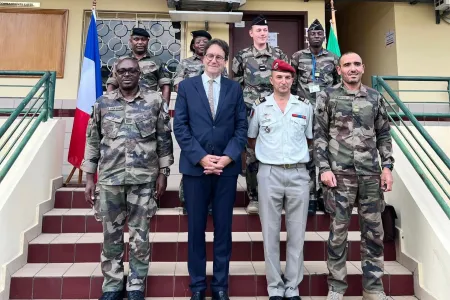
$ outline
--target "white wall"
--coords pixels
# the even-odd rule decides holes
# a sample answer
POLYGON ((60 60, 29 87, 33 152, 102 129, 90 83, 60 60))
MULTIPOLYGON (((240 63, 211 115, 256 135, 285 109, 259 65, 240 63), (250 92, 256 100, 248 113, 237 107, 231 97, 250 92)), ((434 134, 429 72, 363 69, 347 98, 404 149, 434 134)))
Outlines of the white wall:
MULTIPOLYGON (((62 184, 61 175, 65 123, 61 120, 52 119, 45 123, 41 123, 7 175, 0 184, 0 295, 0 299, 9 299, 9 282, 10 276, 26 263, 27 243, 41 233, 40 218, 45 212, 53 207, 52 195, 54 190, 62 184)), ((0 126, 5 121, 0 119, 0 126)))
POLYGON ((449 299, 450 287, 450 221, 398 146, 394 142, 394 156, 396 160, 394 172, 394 184, 393 191, 385 194, 387 202, 394 206, 398 215, 397 226, 400 232, 399 241, 399 252, 397 258, 401 264, 414 272, 415 280, 415 294, 420 299, 435 299, 442 300, 449 299))

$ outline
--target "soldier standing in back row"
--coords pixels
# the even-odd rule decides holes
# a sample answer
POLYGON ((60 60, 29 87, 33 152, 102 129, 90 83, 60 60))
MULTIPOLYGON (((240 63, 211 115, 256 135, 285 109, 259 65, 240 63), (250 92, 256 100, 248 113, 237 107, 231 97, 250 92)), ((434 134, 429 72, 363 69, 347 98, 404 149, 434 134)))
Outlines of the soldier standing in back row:
MULTIPOLYGON (((131 50, 131 53, 127 56, 121 57, 132 57, 138 60, 141 71, 140 82, 140 86, 147 88, 153 91, 158 91, 158 85, 161 89, 162 96, 169 106, 170 101, 170 91, 171 75, 167 68, 166 64, 162 62, 159 58, 151 55, 148 51, 148 47, 150 35, 144 28, 133 28, 129 41, 131 50)), ((111 74, 106 83, 108 92, 118 88, 118 84, 115 72, 117 61, 112 66, 111 74)))
POLYGON ((104 277, 102 300, 115 300, 122 299, 124 269, 123 262, 124 248, 123 232, 126 218, 128 218, 129 238, 129 252, 130 271, 127 284, 128 300, 143 300, 150 255, 149 232, 149 219, 156 211, 155 195, 160 198, 165 191, 170 170, 169 168, 174 162, 170 122, 166 104, 159 93, 138 87, 138 81, 141 74, 138 62, 135 58, 118 59, 115 71, 119 88, 100 97, 94 105, 87 129, 87 137, 85 153, 81 168, 87 175, 85 194, 86 201, 94 206, 97 216, 102 220, 104 239, 101 257, 101 266, 104 277), (96 200, 94 194, 95 188, 94 177, 99 167, 100 198, 96 200))
MULTIPOLYGON (((291 64, 296 70, 296 74, 292 88, 292 94, 308 99, 314 107, 316 100, 317 93, 338 83, 340 79, 336 69, 339 57, 323 48, 323 43, 325 39, 325 34, 324 29, 317 19, 309 26, 308 35, 309 48, 294 53, 291 59, 291 64)), ((316 186, 316 168, 313 161, 313 148, 311 144, 309 149, 310 153, 310 161, 307 165, 310 176, 310 190, 309 215, 315 215, 317 208, 317 201, 319 197, 316 186)))
POLYGON ((327 265, 330 273, 328 279, 329 291, 327 300, 342 300, 348 286, 346 264, 348 248, 347 243, 348 230, 354 204, 358 207, 361 235, 361 267, 363 274, 363 300, 387 300, 383 287, 382 277, 384 268, 383 243, 384 234, 381 216, 385 206, 383 194, 392 190, 393 178, 391 172, 393 168, 392 143, 388 118, 382 97, 377 91, 362 84, 361 79, 364 72, 364 66, 359 55, 350 52, 342 55, 337 69, 342 78, 343 83, 326 89, 318 94, 315 115, 314 156, 324 188, 325 207, 331 218, 330 232, 327 247, 327 265))
MULTIPOLYGON (((279 59, 289 62, 287 55, 282 50, 277 47, 270 47, 267 43, 269 33, 268 28, 268 22, 264 16, 260 15, 252 21, 252 26, 249 33, 253 40, 253 45, 238 52, 238 54, 234 57, 232 65, 233 79, 239 82, 243 89, 244 99, 247 109, 247 116, 249 116, 254 102, 258 99, 267 96, 272 93, 273 89, 269 79, 271 75, 271 68, 274 60, 279 59)), ((246 177, 247 191, 250 202, 247 208, 247 212, 251 214, 258 214, 259 210, 258 205, 257 178, 258 164, 254 150, 247 145, 246 150, 246 177)))

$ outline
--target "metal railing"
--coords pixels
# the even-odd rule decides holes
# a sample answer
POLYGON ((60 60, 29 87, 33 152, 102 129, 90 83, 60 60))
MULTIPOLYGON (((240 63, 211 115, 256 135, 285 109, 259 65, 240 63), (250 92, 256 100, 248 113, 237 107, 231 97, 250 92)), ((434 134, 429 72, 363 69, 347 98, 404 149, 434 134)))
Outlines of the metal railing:
POLYGON ((55 93, 56 72, 12 71, 0 71, 0 76, 28 77, 33 76, 41 76, 35 85, 0 85, 0 87, 18 87, 22 88, 27 87, 32 87, 31 89, 16 108, 12 109, 4 109, 0 108, 0 115, 4 115, 8 116, 6 120, 0 128, 0 182, 3 180, 41 122, 46 122, 49 118, 53 118, 54 97, 55 93))
POLYGON ((450 77, 404 77, 382 76, 372 76, 372 86, 382 94, 389 111, 388 117, 396 130, 391 130, 391 135, 421 178, 447 216, 450 220, 450 207, 447 201, 450 199, 450 180, 447 174, 450 168, 450 159, 417 119, 416 117, 422 116, 449 118, 450 113, 412 113, 391 87, 387 84, 385 80, 407 81, 441 81, 448 82, 450 87, 450 77), (413 129, 405 123, 404 119, 407 119, 413 125, 413 129), (386 93, 392 101, 387 100, 385 96, 386 93), (423 137, 425 144, 420 142, 423 137), (405 130, 400 129, 400 123, 405 130), (418 132, 413 132, 414 128, 418 132), (424 152, 419 153, 420 149, 424 152), (436 168, 437 172, 432 171, 436 168))

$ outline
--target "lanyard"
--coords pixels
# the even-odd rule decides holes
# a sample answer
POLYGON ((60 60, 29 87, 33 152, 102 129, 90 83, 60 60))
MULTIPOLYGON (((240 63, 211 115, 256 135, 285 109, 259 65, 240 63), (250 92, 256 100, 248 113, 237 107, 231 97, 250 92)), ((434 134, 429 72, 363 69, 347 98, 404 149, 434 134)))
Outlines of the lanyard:
MULTIPOLYGON (((312 56, 312 80, 315 81, 316 69, 316 56, 312 53, 311 52, 312 56)), ((318 56, 322 54, 322 50, 318 55, 318 56)))

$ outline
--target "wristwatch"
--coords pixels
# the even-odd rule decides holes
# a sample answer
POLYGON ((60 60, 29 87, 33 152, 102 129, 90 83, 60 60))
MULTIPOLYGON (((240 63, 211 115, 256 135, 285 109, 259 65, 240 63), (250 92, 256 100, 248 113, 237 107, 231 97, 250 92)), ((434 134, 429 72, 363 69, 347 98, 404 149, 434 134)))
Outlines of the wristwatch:
POLYGON ((393 164, 387 164, 383 165, 383 168, 387 168, 390 169, 391 173, 393 170, 393 166, 394 168, 393 164))
POLYGON ((167 177, 169 177, 170 173, 170 168, 168 167, 163 167, 165 168, 160 168, 160 169, 159 173, 165 175, 167 177))

